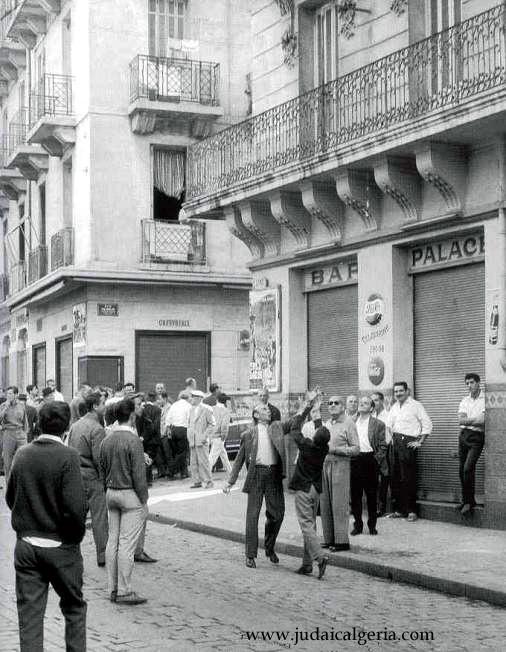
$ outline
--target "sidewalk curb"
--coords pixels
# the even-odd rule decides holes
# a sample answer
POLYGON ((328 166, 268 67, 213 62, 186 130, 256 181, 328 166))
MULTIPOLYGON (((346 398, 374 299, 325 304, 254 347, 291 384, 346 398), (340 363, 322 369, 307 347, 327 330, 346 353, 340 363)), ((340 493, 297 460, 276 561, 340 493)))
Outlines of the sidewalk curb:
MULTIPOLYGON (((416 571, 412 571, 379 562, 369 561, 349 552, 339 552, 330 556, 329 565, 348 569, 395 582, 407 584, 454 596, 483 601, 495 606, 506 607, 506 591, 499 591, 476 585, 440 577, 416 571)), ((151 521, 173 526, 186 530, 240 543, 244 543, 246 536, 242 533, 194 522, 166 516, 151 512, 147 518, 151 521)), ((303 549, 301 545, 290 544, 280 541, 276 541, 276 552, 295 557, 302 558, 303 549)), ((263 545, 263 539, 260 537, 260 544, 263 545)))

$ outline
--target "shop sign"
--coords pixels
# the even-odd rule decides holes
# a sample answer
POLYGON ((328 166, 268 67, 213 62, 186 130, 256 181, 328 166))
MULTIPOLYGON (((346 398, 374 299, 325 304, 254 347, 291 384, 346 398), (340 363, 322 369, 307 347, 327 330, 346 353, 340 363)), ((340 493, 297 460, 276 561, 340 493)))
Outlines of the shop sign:
POLYGON ((412 271, 417 270, 424 270, 433 266, 440 266, 449 263, 454 263, 462 261, 467 261, 474 258, 479 258, 484 255, 485 251, 484 236, 479 234, 469 235, 460 236, 449 239, 423 244, 412 248, 410 254, 410 268, 412 271))
POLYGON ((358 266, 355 258, 335 261, 327 265, 309 269, 305 273, 305 291, 311 291, 349 284, 358 281, 358 266))
POLYGON ((384 378, 385 371, 384 360, 380 357, 377 356, 370 358, 368 365, 368 378, 372 385, 377 386, 381 384, 384 378))
POLYGON ((264 290, 268 288, 269 286, 269 279, 265 277, 255 277, 253 280, 253 289, 256 290, 264 290))
POLYGON ((190 328, 190 320, 174 319, 158 319, 158 327, 183 328, 190 328))
POLYGON ((380 323, 384 315, 385 309, 385 304, 383 298, 380 294, 374 293, 369 296, 366 302, 364 310, 364 316, 367 323, 371 326, 375 326, 380 323))
POLYGON ((119 317, 119 303, 97 303, 97 312, 98 316, 111 317, 119 317))
POLYGON ((500 322, 502 319, 502 315, 500 315, 501 297, 501 289, 491 289, 486 291, 487 328, 487 339, 488 345, 495 348, 499 348, 501 344, 500 339, 501 339, 500 322))

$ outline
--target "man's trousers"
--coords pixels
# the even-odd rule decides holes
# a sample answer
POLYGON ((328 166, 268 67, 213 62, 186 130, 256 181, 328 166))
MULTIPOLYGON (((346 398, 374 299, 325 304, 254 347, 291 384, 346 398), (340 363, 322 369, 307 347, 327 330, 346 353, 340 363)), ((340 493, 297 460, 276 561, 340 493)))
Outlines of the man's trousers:
POLYGON ((391 479, 391 486, 393 509, 401 514, 416 513, 417 508, 416 501, 416 482, 417 478, 416 459, 416 448, 407 447, 409 443, 418 440, 416 438, 397 433, 394 433, 392 442, 393 448, 393 465, 391 479))
POLYGON ((481 454, 484 444, 484 433, 465 428, 460 430, 459 441, 459 473, 462 490, 462 500, 463 504, 468 504, 472 507, 476 506, 475 495, 475 473, 476 465, 481 454))
POLYGON ((368 526, 369 530, 375 529, 377 520, 377 497, 378 475, 378 466, 374 456, 374 452, 368 453, 360 453, 359 456, 351 459, 350 472, 350 484, 351 506, 354 519, 354 528, 360 531, 363 531, 362 509, 363 505, 361 501, 365 492, 367 502, 368 518, 368 526))
POLYGON ((44 652, 44 617, 47 601, 49 583, 60 598, 60 608, 65 619, 65 639, 67 652, 86 652, 86 603, 82 595, 83 573, 83 562, 79 545, 63 544, 59 547, 45 548, 34 546, 18 538, 15 546, 14 559, 16 575, 16 593, 19 625, 20 647, 21 652, 44 652))
POLYGON ((132 592, 131 577, 134 565, 134 553, 137 547, 148 513, 147 505, 141 503, 135 491, 131 489, 119 490, 108 489, 106 495, 109 523, 109 536, 106 549, 106 562, 108 574, 109 592, 116 591, 118 596, 126 595, 132 592))
POLYGON ((190 465, 192 480, 196 483, 205 484, 212 481, 211 470, 209 460, 208 446, 207 445, 190 447, 190 465))
POLYGON ((100 481, 98 477, 88 477, 83 472, 83 482, 85 489, 88 505, 91 517, 93 537, 95 544, 98 564, 105 563, 105 553, 108 537, 108 522, 106 501, 106 497, 103 482, 100 481))
POLYGON ((320 497, 320 506, 323 534, 325 543, 329 545, 340 544, 349 544, 349 506, 350 484, 350 458, 345 456, 327 455, 324 462, 322 474, 322 493, 320 497))
POLYGON ((316 519, 320 495, 312 484, 308 492, 297 490, 295 494, 295 509, 300 528, 303 536, 304 546, 302 565, 308 568, 312 567, 313 562, 319 562, 323 556, 320 540, 317 534, 316 527, 316 519))
POLYGON ((284 518, 285 507, 284 494, 282 480, 278 467, 273 467, 256 465, 254 482, 248 494, 246 521, 246 556, 253 558, 257 556, 258 546, 258 521, 264 497, 266 505, 266 517, 264 541, 265 552, 268 556, 274 552, 276 540, 284 518))
POLYGON ((3 451, 2 451, 4 466, 4 470, 6 482, 8 479, 14 456, 18 448, 19 448, 27 443, 27 437, 25 432, 21 430, 4 430, 3 441, 3 451))
POLYGON ((211 449, 209 454, 210 464, 211 472, 218 458, 222 460, 223 467, 228 474, 230 474, 232 469, 225 446, 224 441, 220 438, 213 438, 211 441, 211 449))
POLYGON ((172 443, 174 455, 174 473, 180 473, 184 477, 188 476, 187 460, 189 448, 189 443, 187 437, 187 427, 174 427, 172 429, 172 443))

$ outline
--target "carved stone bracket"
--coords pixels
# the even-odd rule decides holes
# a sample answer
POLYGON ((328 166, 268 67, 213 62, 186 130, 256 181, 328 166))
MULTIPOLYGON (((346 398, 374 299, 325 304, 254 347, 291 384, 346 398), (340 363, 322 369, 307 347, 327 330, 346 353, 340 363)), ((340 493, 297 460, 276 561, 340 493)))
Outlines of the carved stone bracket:
POLYGON ((463 146, 429 142, 419 147, 416 152, 416 166, 423 179, 437 190, 445 201, 449 212, 458 214, 463 208, 467 175, 467 160, 465 150, 463 146))
POLYGON ((336 242, 341 242, 343 235, 344 208, 342 203, 336 193, 335 187, 329 184, 308 180, 304 180, 300 186, 302 193, 302 202, 306 209, 313 218, 321 222, 326 228, 331 238, 336 242))
POLYGON ((265 255, 270 255, 274 256, 279 255, 280 248, 281 230, 279 224, 275 220, 271 212, 270 206, 268 202, 244 201, 239 204, 239 209, 244 227, 258 239, 262 243, 265 255))
POLYGON ((370 172, 361 170, 353 170, 345 168, 335 173, 336 189, 338 195, 344 203, 358 214, 363 221, 366 231, 374 231, 378 229, 379 202, 378 202, 376 186, 370 172))
POLYGON ((310 231, 311 227, 310 218, 302 202, 301 194, 297 192, 279 191, 275 191, 270 196, 271 209, 273 217, 279 224, 287 229, 293 236, 298 246, 303 247, 307 247, 309 243, 310 231))
POLYGON ((254 258, 263 257, 264 251, 262 243, 247 229, 243 223, 239 209, 235 206, 227 206, 224 210, 224 214, 229 231, 246 245, 254 258))
POLYGON ((420 219, 421 209, 421 180, 417 172, 414 162, 408 159, 385 157, 374 166, 374 176, 377 184, 383 193, 393 198, 403 211, 405 223, 415 222, 420 219))
POLYGON ((149 134, 155 132, 156 120, 156 115, 153 113, 145 111, 138 111, 131 116, 131 128, 133 133, 143 135, 149 134))

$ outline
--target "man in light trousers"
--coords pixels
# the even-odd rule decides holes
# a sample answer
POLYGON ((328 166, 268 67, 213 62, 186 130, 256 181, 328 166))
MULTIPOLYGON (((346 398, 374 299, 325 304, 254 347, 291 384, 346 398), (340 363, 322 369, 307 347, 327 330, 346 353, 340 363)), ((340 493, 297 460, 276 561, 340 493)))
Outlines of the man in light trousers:
POLYGON ((230 423, 230 411, 227 406, 227 402, 231 398, 224 394, 219 394, 217 398, 217 404, 213 407, 213 411, 216 423, 211 442, 210 459, 210 464, 211 472, 218 458, 220 458, 224 468, 229 476, 232 469, 225 446, 225 441, 227 437, 230 423))
POLYGON ((188 432, 188 438, 190 449, 190 464, 193 483, 190 488, 211 488, 213 485, 211 477, 211 471, 209 459, 209 452, 208 443, 213 433, 216 426, 216 422, 211 408, 201 402, 204 397, 203 392, 196 390, 192 390, 191 397, 191 401, 192 407, 189 415, 188 432))

